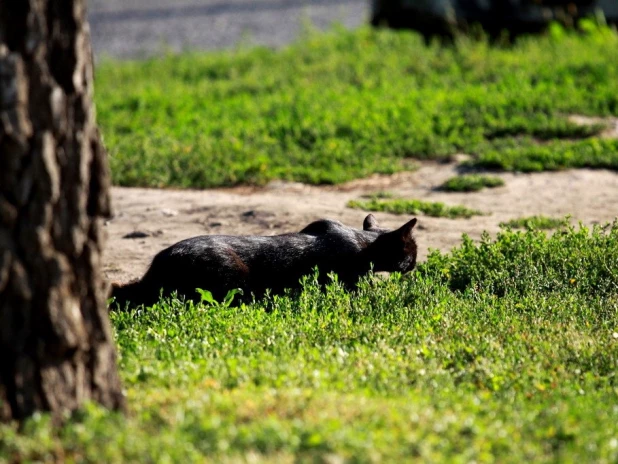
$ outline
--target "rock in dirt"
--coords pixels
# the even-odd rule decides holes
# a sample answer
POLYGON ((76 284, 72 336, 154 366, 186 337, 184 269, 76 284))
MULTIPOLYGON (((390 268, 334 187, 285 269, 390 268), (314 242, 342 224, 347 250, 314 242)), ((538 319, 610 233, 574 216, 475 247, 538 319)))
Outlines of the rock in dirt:
POLYGON ((129 233, 121 237, 124 239, 133 239, 150 237, 151 235, 152 234, 146 232, 140 231, 136 231, 129 233))

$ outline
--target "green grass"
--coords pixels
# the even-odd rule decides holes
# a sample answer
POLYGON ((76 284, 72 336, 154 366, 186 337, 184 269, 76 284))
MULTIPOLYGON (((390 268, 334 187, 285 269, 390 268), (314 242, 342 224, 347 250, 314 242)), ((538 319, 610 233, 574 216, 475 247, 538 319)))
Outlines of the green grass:
POLYGON ((530 139, 516 140, 507 140, 500 143, 489 144, 481 149, 477 158, 466 163, 478 168, 528 172, 561 170, 569 168, 601 168, 618 170, 618 140, 593 138, 579 141, 554 141, 544 144, 539 144, 530 139))
POLYGON ((423 214, 434 217, 444 217, 453 219, 460 218, 469 218, 476 215, 483 215, 483 212, 465 207, 461 205, 450 206, 440 202, 430 202, 414 199, 401 199, 395 198, 389 199, 371 198, 367 200, 352 200, 348 202, 347 207, 368 211, 381 212, 386 212, 396 214, 423 214))
POLYGON ((91 406, 84 409, 61 430, 54 432, 46 415, 35 417, 19 433, 15 426, 0 426, 0 460, 14 461, 147 462, 237 462, 243 460, 278 462, 329 462, 340 459, 357 462, 616 462, 618 453, 618 225, 607 228, 568 228, 551 236, 539 231, 502 231, 494 241, 485 235, 479 244, 467 239, 449 254, 434 253, 410 275, 365 280, 353 296, 333 282, 323 294, 310 277, 301 296, 282 296, 235 308, 182 304, 174 299, 135 313, 113 313, 112 320, 120 353, 120 368, 131 410, 126 418, 91 406))
POLYGON ((500 227, 507 227, 515 229, 527 229, 544 230, 555 229, 568 223, 568 219, 560 218, 555 218, 539 215, 538 215, 513 219, 506 222, 500 223, 500 227))
POLYGON ((362 194, 362 198, 377 199, 392 199, 396 197, 397 196, 393 193, 388 191, 379 191, 371 193, 363 195, 362 194))
POLYGON ((262 184, 276 178, 314 183, 337 183, 375 173, 390 173, 407 168, 409 158, 443 159, 461 151, 475 156, 479 165, 503 169, 534 170, 584 166, 618 168, 617 142, 595 138, 603 126, 579 126, 567 120, 570 113, 601 116, 618 115, 618 34, 607 28, 594 28, 584 36, 568 33, 521 40, 506 48, 461 38, 454 47, 426 46, 419 34, 363 28, 354 32, 339 30, 323 35, 310 36, 278 52, 262 48, 212 53, 193 53, 135 62, 104 61, 97 69, 96 94, 98 117, 110 153, 113 181, 119 185, 209 187, 246 183, 262 184))
POLYGON ((474 192, 482 190, 484 188, 493 188, 505 185, 504 182, 500 177, 475 174, 470 174, 452 177, 442 184, 441 189, 443 190, 455 192, 474 192))

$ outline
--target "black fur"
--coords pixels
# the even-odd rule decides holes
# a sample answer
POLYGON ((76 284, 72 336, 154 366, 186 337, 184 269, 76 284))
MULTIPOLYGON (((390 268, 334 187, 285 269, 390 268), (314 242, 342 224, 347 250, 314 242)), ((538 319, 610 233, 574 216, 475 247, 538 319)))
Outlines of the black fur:
POLYGON ((129 301, 132 305, 156 303, 162 289, 164 296, 175 291, 186 298, 197 299, 196 288, 210 290, 214 298, 221 301, 230 289, 241 288, 247 301, 252 294, 259 298, 269 289, 276 294, 287 288, 298 288, 301 277, 311 273, 316 266, 322 279, 331 272, 338 274, 340 282, 352 289, 361 276, 367 273, 373 264, 374 271, 405 272, 411 271, 416 264, 417 248, 412 232, 417 220, 415 218, 396 230, 392 231, 379 228, 377 221, 371 213, 364 219, 363 230, 351 228, 337 221, 323 219, 310 224, 299 232, 274 236, 200 236, 181 241, 158 253, 142 279, 125 285, 112 284, 112 295, 119 306, 123 309, 129 301))

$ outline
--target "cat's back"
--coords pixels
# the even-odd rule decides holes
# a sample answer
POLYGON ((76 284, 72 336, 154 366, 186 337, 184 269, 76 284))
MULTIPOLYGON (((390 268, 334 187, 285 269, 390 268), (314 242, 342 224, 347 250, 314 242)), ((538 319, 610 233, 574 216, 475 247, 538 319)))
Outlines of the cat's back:
POLYGON ((160 252, 157 256, 160 259, 173 260, 177 259, 185 261, 188 259, 193 261, 216 260, 223 258, 227 258, 231 255, 237 255, 243 259, 251 261, 270 258, 278 254, 282 255, 293 250, 299 251, 309 249, 315 241, 316 237, 295 233, 270 236, 238 235, 202 235, 183 240, 174 244, 160 252))
POLYGON ((351 228, 346 226, 340 222, 335 220, 325 219, 321 219, 311 223, 301 230, 299 234, 303 234, 316 236, 328 234, 336 234, 351 228))
POLYGON ((336 220, 320 219, 309 224, 299 232, 271 236, 239 235, 204 235, 182 240, 162 251, 154 259, 158 261, 169 263, 179 261, 186 262, 227 262, 231 257, 235 260, 239 259, 248 264, 286 263, 302 258, 318 259, 325 256, 334 257, 359 252, 374 240, 376 233, 351 228, 336 220))
POLYGON ((321 248, 325 248, 332 253, 359 251, 366 247, 376 239, 379 234, 375 232, 356 229, 345 225, 339 221, 326 219, 321 219, 310 224, 301 230, 300 234, 312 236, 316 238, 315 244, 321 248))

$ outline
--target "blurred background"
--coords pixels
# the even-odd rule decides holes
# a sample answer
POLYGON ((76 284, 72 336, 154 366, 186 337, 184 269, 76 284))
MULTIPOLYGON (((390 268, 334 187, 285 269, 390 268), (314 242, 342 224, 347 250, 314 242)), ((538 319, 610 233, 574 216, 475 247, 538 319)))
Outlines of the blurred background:
POLYGON ((593 16, 610 23, 618 22, 618 0, 183 0, 94 0, 89 3, 90 20, 95 54, 121 58, 141 58, 168 51, 223 49, 244 45, 282 46, 298 37, 303 28, 327 29, 335 23, 351 29, 369 21, 373 25, 416 29, 428 38, 433 35, 450 36, 456 28, 465 31, 478 22, 490 35, 497 36, 506 31, 510 34, 538 32, 553 20, 571 26, 578 17, 593 16))
POLYGON ((334 22, 350 28, 359 26, 368 20, 370 5, 367 0, 187 0, 183 1, 165 0, 90 0, 89 5, 89 16, 95 54, 123 58, 136 58, 148 56, 165 51, 179 51, 189 49, 212 49, 231 48, 243 43, 255 45, 281 46, 295 39, 304 27, 310 26, 320 29, 328 29, 334 22))

